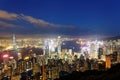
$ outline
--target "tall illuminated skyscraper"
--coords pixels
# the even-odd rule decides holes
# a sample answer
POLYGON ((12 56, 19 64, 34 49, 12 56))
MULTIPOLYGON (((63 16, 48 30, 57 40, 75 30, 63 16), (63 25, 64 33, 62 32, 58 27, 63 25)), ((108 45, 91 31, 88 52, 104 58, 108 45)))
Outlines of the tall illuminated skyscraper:
POLYGON ((49 43, 47 39, 44 44, 44 55, 47 57, 49 57, 50 52, 49 47, 49 43))
POLYGON ((60 59, 61 51, 61 36, 58 36, 58 56, 60 59))
POLYGON ((16 38, 14 33, 13 36, 13 50, 16 50, 17 46, 16 48, 16 38))

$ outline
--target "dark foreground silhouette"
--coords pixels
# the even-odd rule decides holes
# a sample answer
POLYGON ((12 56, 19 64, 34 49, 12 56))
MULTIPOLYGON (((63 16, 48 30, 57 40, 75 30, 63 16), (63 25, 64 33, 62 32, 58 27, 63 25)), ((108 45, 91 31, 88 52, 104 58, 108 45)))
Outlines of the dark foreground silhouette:
POLYGON ((118 64, 114 66, 110 69, 106 71, 102 71, 92 70, 88 70, 84 72, 79 72, 75 71, 70 74, 66 75, 67 74, 64 75, 63 73, 61 77, 61 74, 59 79, 54 79, 57 80, 120 80, 120 64, 118 64))

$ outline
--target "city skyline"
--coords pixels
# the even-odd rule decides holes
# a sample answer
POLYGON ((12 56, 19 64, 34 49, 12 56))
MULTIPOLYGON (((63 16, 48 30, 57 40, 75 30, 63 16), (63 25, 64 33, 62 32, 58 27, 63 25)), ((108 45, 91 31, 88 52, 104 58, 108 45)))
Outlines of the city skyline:
POLYGON ((14 0, 8 1, 10 0, 4 0, 0 1, 0 34, 15 34, 26 35, 24 34, 31 35, 39 34, 44 35, 64 35, 77 36, 92 35, 111 36, 119 36, 119 28, 120 24, 119 22, 120 14, 119 16, 120 10, 120 4, 119 6, 120 1, 114 1, 110 0, 109 2, 107 1, 102 0, 98 1, 94 0, 89 1, 89 0, 82 1, 76 0, 75 1, 71 0, 57 0, 59 1, 53 0, 52 1, 46 0, 30 0, 32 1, 26 0, 27 1, 22 0, 18 1, 14 0))

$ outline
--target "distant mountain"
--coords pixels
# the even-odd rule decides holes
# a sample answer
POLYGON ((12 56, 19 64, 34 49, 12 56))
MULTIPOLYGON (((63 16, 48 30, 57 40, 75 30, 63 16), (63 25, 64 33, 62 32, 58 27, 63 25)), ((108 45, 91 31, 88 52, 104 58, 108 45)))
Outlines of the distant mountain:
POLYGON ((116 40, 120 39, 120 36, 115 36, 113 37, 108 37, 101 39, 104 40, 116 40))

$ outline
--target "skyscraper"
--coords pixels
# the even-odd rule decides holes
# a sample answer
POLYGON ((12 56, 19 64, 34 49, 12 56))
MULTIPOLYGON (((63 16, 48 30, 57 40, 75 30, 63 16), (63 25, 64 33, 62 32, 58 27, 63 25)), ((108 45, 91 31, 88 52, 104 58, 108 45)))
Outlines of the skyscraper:
POLYGON ((16 50, 17 46, 16 48, 16 38, 14 33, 13 36, 13 50, 16 50))

